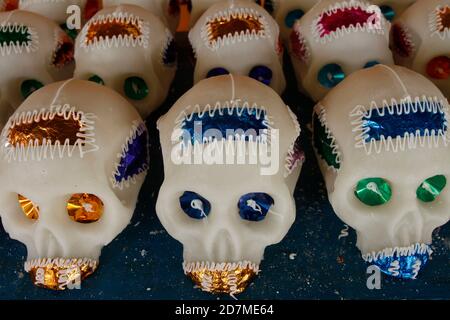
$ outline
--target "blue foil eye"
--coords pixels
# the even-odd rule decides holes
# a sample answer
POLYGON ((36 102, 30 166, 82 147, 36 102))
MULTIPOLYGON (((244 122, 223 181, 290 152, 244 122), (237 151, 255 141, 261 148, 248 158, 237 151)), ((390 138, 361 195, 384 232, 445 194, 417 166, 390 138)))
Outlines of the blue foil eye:
POLYGON ((242 219, 250 221, 259 221, 264 220, 270 208, 274 203, 274 199, 269 195, 265 193, 250 193, 245 195, 240 198, 238 203, 239 213, 242 219))
POLYGON ((392 21, 394 18, 396 14, 393 8, 387 5, 384 5, 380 6, 380 9, 385 18, 389 21, 392 21))
POLYGON ((367 69, 365 68, 370 68, 381 63, 377 62, 379 61, 374 60, 372 61, 370 61, 365 64, 364 68, 367 69))
POLYGON ((297 10, 293 10, 288 13, 285 18, 285 24, 288 28, 292 28, 295 22, 299 19, 304 15, 304 11, 300 9, 295 9, 297 10))
POLYGON ((318 80, 321 84, 323 86, 327 88, 332 88, 334 87, 341 82, 345 78, 345 74, 342 69, 338 64, 327 64, 320 70, 318 76, 318 80))
POLYGON ((185 191, 179 199, 182 210, 191 218, 200 220, 206 218, 209 214, 211 210, 211 206, 210 202, 198 194, 194 192, 189 191, 185 191))
POLYGON ((208 72, 206 77, 209 78, 217 76, 229 74, 229 71, 226 69, 221 67, 217 67, 212 69, 208 72))
POLYGON ((249 75, 250 77, 259 81, 267 85, 270 85, 273 75, 273 73, 271 69, 265 66, 256 66, 250 71, 249 75))

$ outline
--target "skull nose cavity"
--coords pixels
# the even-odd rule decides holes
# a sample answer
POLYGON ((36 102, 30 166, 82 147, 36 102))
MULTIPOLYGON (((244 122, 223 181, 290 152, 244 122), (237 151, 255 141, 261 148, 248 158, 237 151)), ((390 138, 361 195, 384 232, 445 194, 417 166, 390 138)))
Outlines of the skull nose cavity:
POLYGON ((215 237, 211 247, 211 251, 214 262, 230 262, 235 255, 235 247, 231 236, 229 232, 225 230, 220 230, 215 237))
POLYGON ((59 242, 52 232, 47 228, 43 227, 36 231, 35 243, 37 251, 37 254, 40 256, 37 258, 49 258, 60 257, 64 256, 63 251, 62 253, 62 248, 59 242))
POLYGON ((393 233, 396 238, 397 242, 401 244, 401 246, 405 246, 421 241, 421 236, 423 224, 423 219, 419 212, 414 211, 410 211, 403 215, 403 216, 396 225, 394 229, 394 233, 393 233))

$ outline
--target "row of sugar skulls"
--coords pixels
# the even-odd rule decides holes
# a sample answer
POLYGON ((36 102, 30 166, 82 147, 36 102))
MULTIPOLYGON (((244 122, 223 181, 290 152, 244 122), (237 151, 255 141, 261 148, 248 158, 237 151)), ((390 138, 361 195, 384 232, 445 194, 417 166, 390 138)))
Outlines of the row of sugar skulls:
POLYGON ((43 16, 23 10, 0 12, 0 68, 1 72, 0 83, 0 126, 4 125, 5 121, 27 96, 35 90, 49 83, 74 77, 89 80, 107 85, 123 95, 135 106, 144 118, 152 111, 162 104, 167 95, 176 70, 176 52, 172 34, 159 18, 141 7, 129 5, 107 7, 96 14, 86 23, 74 43, 72 39, 54 22, 43 16))
MULTIPOLYGON (((281 241, 294 221, 296 213, 293 191, 302 167, 304 155, 299 144, 300 128, 296 117, 272 89, 249 77, 225 75, 202 80, 177 101, 167 114, 158 120, 164 165, 165 178, 156 203, 157 215, 167 231, 184 245, 183 271, 204 291, 234 295, 243 291, 253 277, 258 274, 265 247, 281 241)), ((24 243, 29 251, 25 267, 36 285, 52 289, 65 289, 84 279, 97 269, 101 249, 128 225, 136 204, 138 191, 150 166, 147 129, 133 106, 117 93, 103 86, 85 80, 69 80, 45 86, 29 96, 8 121, 1 135, 0 160, 0 213, 4 227, 11 237, 24 243)), ((378 65, 372 68, 355 72, 336 87, 315 107, 313 119, 313 145, 326 182, 330 201, 337 215, 357 232, 357 245, 367 263, 376 265, 388 275, 413 280, 431 257, 432 231, 450 220, 450 193, 448 186, 450 152, 448 128, 449 104, 434 83, 414 71, 398 66, 378 65)))
MULTIPOLYGON (((300 127, 296 117, 272 89, 249 77, 224 75, 201 81, 184 95, 158 122, 164 159, 165 179, 156 205, 158 216, 169 233, 184 244, 184 272, 205 291, 236 294, 242 291, 257 272, 266 246, 281 241, 295 219, 295 203, 292 195, 305 157, 299 146, 300 127), (232 159, 227 155, 226 165, 218 157, 220 148, 233 149, 232 159), (271 154, 269 161, 249 162, 256 152, 271 154), (194 134, 200 121, 203 129, 200 139, 194 134), (205 162, 191 165, 199 155, 205 162), (213 185, 216 178, 222 181, 221 186, 213 185)), ((1 220, 10 237, 24 243, 28 249, 25 268, 37 286, 58 290, 71 288, 96 270, 102 247, 106 245, 128 225, 136 204, 138 192, 151 165, 148 147, 148 133, 140 115, 127 100, 113 90, 89 81, 71 79, 45 86, 30 95, 9 119, 1 134, 0 161, 0 186, 1 220)))
POLYGON ((411 5, 391 24, 370 4, 360 1, 347 1, 325 0, 318 3, 300 19, 295 24, 289 40, 289 50, 297 77, 299 90, 307 93, 315 101, 322 99, 330 90, 351 73, 362 68, 367 68, 379 63, 388 64, 393 62, 410 68, 426 76, 436 84, 446 96, 450 97, 450 0, 420 0, 411 5))

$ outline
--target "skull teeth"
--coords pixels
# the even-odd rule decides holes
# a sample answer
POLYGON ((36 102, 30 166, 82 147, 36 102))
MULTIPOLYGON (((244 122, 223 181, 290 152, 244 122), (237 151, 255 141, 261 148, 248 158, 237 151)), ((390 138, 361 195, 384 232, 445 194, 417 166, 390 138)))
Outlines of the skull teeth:
POLYGON ((56 267, 61 268, 88 266, 94 269, 98 266, 98 261, 93 259, 87 258, 39 258, 37 259, 29 260, 25 262, 24 268, 27 273, 34 268, 47 268, 56 267))
POLYGON ((363 258, 365 262, 371 263, 377 260, 386 258, 387 257, 391 257, 398 256, 396 257, 405 256, 411 256, 417 254, 423 254, 428 253, 429 257, 434 252, 429 245, 425 244, 421 244, 417 243, 407 247, 403 247, 387 248, 383 250, 376 252, 374 251, 370 253, 363 254, 363 258))
POLYGON ((15 33, 23 37, 22 39, 12 40, 8 42, 0 42, 0 55, 4 56, 12 54, 18 54, 34 52, 38 50, 39 46, 38 35, 34 29, 22 24, 16 23, 12 23, 8 22, 8 23, 0 25, 0 34, 13 34, 15 33))

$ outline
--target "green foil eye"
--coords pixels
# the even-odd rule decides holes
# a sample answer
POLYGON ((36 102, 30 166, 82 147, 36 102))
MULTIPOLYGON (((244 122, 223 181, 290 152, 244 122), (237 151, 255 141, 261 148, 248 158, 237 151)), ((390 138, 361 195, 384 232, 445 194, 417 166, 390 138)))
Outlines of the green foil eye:
POLYGON ((149 90, 149 89, 146 83, 142 78, 138 77, 130 77, 125 80, 124 87, 124 91, 127 97, 134 100, 141 100, 148 96, 149 90))
POLYGON ((98 75, 94 75, 92 76, 87 80, 89 81, 97 83, 101 85, 105 85, 104 80, 100 77, 98 75))
POLYGON ((416 193, 418 199, 424 202, 433 202, 440 194, 446 185, 446 177, 442 175, 437 175, 427 179, 417 188, 416 193))
POLYGON ((39 89, 44 86, 40 81, 32 79, 30 79, 22 82, 20 90, 21 90, 21 94, 24 99, 25 99, 35 91, 39 89))
POLYGON ((392 195, 392 191, 390 186, 388 182, 381 178, 367 178, 359 181, 356 186, 355 192, 355 196, 363 203, 369 206, 377 206, 382 205, 386 203, 391 199, 392 195))

